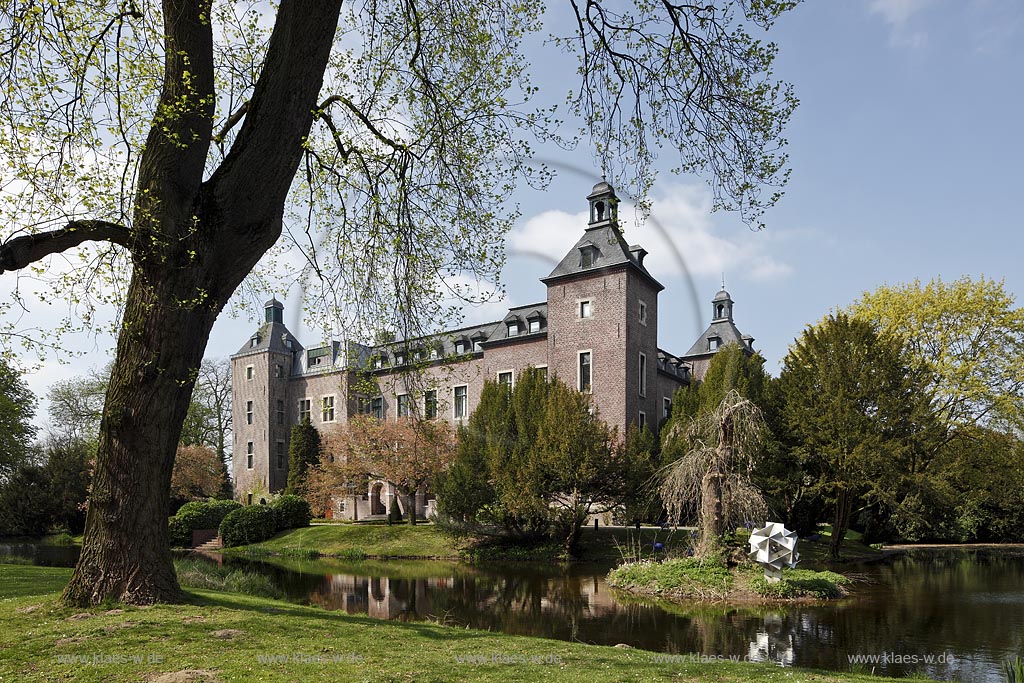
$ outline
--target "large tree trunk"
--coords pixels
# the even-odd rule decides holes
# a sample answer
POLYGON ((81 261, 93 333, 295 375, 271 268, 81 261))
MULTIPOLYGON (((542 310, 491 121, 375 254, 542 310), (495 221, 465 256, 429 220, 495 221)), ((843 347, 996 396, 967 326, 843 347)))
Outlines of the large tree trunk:
POLYGON ((701 524, 701 539, 696 554, 702 557, 713 553, 718 546, 719 539, 724 532, 725 522, 725 506, 723 484, 724 476, 714 470, 706 474, 701 483, 701 508, 699 516, 701 524))
POLYGON ((100 431, 99 454, 96 463, 81 556, 62 600, 77 606, 95 605, 109 598, 137 605, 179 600, 180 591, 171 559, 167 531, 170 481, 176 450, 196 375, 218 310, 161 305, 171 293, 148 287, 137 273, 131 284, 100 431))
POLYGON ((212 133, 214 70, 209 5, 205 0, 163 0, 166 36, 164 83, 160 106, 183 112, 176 118, 160 118, 151 131, 140 161, 134 223, 128 243, 134 266, 104 412, 82 552, 62 599, 66 604, 85 606, 113 600, 136 604, 178 601, 181 597, 168 545, 169 486, 177 445, 197 374, 215 318, 239 284, 281 234, 284 203, 302 153, 302 142, 310 130, 340 11, 341 0, 281 0, 262 70, 242 125, 227 157, 207 181, 203 180, 212 133))

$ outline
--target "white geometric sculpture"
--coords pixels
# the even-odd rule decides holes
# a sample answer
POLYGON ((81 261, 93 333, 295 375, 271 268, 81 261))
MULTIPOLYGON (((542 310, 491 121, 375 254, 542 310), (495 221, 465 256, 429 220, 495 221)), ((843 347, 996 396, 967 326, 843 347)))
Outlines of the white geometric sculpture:
POLYGON ((770 583, 781 581, 783 567, 795 567, 799 559, 796 547, 798 538, 795 532, 787 530, 782 523, 774 522, 769 522, 762 528, 752 530, 749 540, 750 548, 749 558, 763 566, 766 580, 770 583))

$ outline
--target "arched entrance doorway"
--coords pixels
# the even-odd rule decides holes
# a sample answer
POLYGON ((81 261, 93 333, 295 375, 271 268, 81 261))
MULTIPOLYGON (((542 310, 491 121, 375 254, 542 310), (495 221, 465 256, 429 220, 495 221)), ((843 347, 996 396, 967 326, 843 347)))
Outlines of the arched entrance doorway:
POLYGON ((370 494, 370 515, 382 515, 386 514, 386 508, 382 499, 383 484, 379 482, 372 484, 370 494))

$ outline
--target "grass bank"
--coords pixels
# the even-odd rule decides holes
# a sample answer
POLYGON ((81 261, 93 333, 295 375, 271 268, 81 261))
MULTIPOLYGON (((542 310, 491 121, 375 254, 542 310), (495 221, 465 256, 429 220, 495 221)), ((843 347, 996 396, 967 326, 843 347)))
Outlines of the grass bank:
POLYGON ((113 606, 82 611, 59 608, 55 598, 71 570, 0 565, 0 680, 35 681, 73 680, 102 682, 245 681, 415 681, 427 683, 454 681, 550 681, 554 683, 599 683, 615 681, 674 681, 868 683, 886 680, 861 674, 821 672, 753 664, 674 661, 656 653, 443 627, 431 624, 381 621, 261 598, 204 590, 190 591, 187 604, 145 608, 113 606))
POLYGON ((719 562, 682 558, 660 562, 644 561, 625 564, 613 569, 608 576, 608 584, 615 588, 640 595, 647 595, 669 600, 751 602, 787 600, 822 600, 838 598, 846 595, 846 587, 852 582, 846 576, 832 572, 819 572, 802 569, 785 569, 781 582, 767 583, 759 567, 751 565, 728 568, 719 562))
POLYGON ((226 554, 271 554, 298 557, 310 557, 323 556, 353 560, 364 559, 413 558, 430 559, 454 559, 459 557, 461 546, 458 541, 446 535, 433 525, 427 524, 410 525, 406 524, 387 525, 369 524, 331 524, 287 530, 266 541, 251 545, 225 549, 226 554))

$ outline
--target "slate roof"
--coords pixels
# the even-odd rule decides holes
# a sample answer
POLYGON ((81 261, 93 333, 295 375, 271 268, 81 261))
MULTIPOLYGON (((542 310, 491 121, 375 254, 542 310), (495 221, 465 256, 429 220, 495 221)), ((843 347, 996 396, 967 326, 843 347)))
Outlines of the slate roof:
POLYGON ((709 340, 716 337, 720 340, 719 347, 731 343, 737 343, 747 349, 752 351, 752 345, 753 338, 740 332, 732 321, 728 319, 720 319, 712 322, 705 332, 697 339, 691 347, 682 357, 686 358, 714 353, 709 347, 709 340))
POLYGON ((302 346, 283 323, 272 322, 263 324, 258 330, 235 355, 236 356, 259 352, 270 351, 280 353, 290 353, 303 350, 302 346), (292 348, 288 348, 285 344, 286 338, 291 340, 292 348), (257 341, 255 345, 251 344, 254 337, 257 341))
POLYGON ((638 247, 634 249, 627 244, 615 223, 608 220, 600 224, 588 227, 583 235, 546 278, 542 278, 541 282, 548 284, 554 280, 579 274, 588 271, 624 265, 634 268, 647 278, 659 291, 665 288, 647 271, 642 262, 645 251, 638 247), (596 249, 595 258, 590 266, 582 266, 580 249, 590 246, 596 249))

